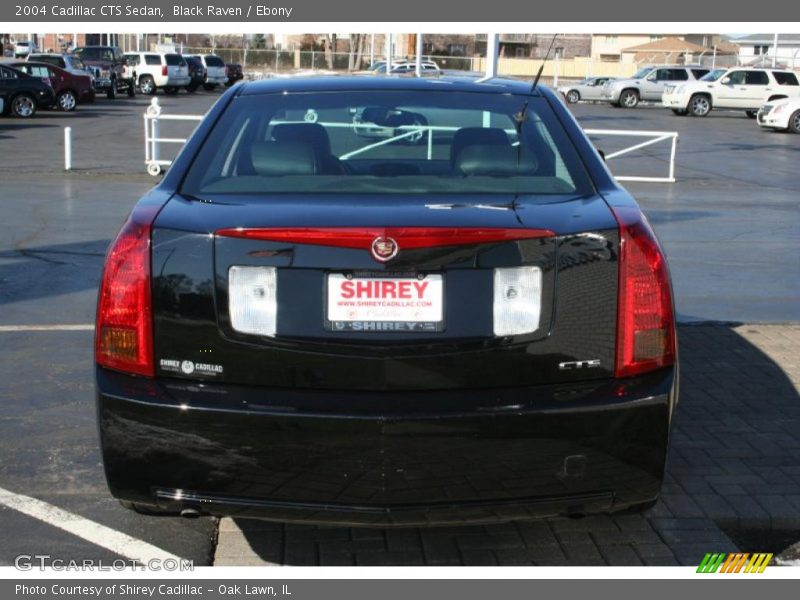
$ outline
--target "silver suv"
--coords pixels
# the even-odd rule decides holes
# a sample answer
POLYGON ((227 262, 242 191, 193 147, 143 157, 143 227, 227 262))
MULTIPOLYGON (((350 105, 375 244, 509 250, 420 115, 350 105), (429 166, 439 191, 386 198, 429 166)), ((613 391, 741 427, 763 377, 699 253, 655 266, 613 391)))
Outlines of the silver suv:
POLYGON ((621 106, 625 108, 635 108, 641 101, 660 102, 666 86, 696 81, 709 72, 709 69, 698 65, 657 65, 642 67, 631 78, 614 80, 607 82, 603 89, 601 99, 615 106, 621 106))

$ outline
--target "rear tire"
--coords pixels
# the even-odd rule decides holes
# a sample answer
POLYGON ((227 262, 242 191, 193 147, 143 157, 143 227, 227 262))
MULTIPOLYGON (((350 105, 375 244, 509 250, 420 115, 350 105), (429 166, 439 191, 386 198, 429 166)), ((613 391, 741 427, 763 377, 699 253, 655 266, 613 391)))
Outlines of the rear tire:
POLYGON ((689 106, 689 111, 693 117, 704 117, 711 111, 711 103, 709 97, 703 94, 696 94, 690 99, 689 106))
POLYGON ((130 79, 128 82, 127 97, 131 98, 135 97, 136 93, 136 88, 135 79, 130 79))
POLYGON ((149 95, 156 95, 156 86, 153 78, 149 75, 145 75, 140 78, 139 83, 139 87, 142 94, 149 95))
POLYGON ((788 130, 796 134, 800 134, 800 110, 794 112, 791 116, 789 120, 789 126, 788 130))
POLYGON ((647 511, 653 508, 658 503, 658 499, 646 502, 632 505, 627 508, 612 514, 616 515, 639 514, 647 511))
POLYGON ((640 100, 638 92, 634 90, 624 90, 620 96, 620 105, 625 108, 635 108, 638 104, 640 100))
POLYGON ((208 83, 204 84, 203 85, 204 90, 208 91, 212 91, 218 86, 215 84, 206 84, 208 83))
POLYGON ((178 93, 178 89, 179 88, 170 86, 171 87, 168 87, 164 88, 165 93, 169 95, 174 95, 178 93))
POLYGON ((749 110, 747 111, 746 112, 746 116, 751 119, 755 119, 757 116, 757 111, 749 110))
POLYGON ((580 93, 576 90, 571 90, 567 93, 566 98, 568 103, 573 104, 577 103, 580 99, 580 93))
POLYGON ((135 512, 139 514, 151 516, 176 516, 180 514, 178 511, 171 511, 152 506, 140 504, 122 500, 118 500, 122 507, 135 512))
POLYGON ((35 115, 37 108, 36 100, 30 95, 26 93, 20 93, 11 100, 10 111, 13 116, 20 118, 30 118, 35 115))
POLYGON ((111 82, 110 86, 107 91, 106 94, 108 99, 112 100, 116 98, 116 79, 112 79, 111 82))
POLYGON ((71 90, 65 90, 59 94, 56 100, 56 105, 59 110, 66 112, 74 111, 78 103, 76 96, 71 90))

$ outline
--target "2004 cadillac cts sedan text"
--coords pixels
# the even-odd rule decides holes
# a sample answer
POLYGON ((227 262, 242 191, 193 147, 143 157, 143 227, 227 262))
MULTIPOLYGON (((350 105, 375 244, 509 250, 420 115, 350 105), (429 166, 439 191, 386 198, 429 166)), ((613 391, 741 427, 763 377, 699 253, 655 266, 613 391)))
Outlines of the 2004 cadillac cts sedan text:
POLYGON ((656 501, 664 474, 671 418, 677 399, 676 339, 669 276, 662 249, 632 197, 618 186, 568 110, 551 90, 505 80, 324 77, 262 81, 232 87, 211 109, 160 184, 139 201, 108 252, 99 297, 96 340, 98 418, 109 490, 126 506, 140 511, 246 515, 284 521, 396 526, 507 520, 541 516, 642 509, 656 501))

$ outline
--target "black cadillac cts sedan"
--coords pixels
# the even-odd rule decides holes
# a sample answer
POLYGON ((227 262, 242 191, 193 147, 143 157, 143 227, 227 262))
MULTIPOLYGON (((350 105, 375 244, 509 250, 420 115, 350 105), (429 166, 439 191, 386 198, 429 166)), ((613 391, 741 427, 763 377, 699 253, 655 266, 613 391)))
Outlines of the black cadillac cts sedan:
POLYGON ((552 91, 521 82, 457 78, 327 77, 270 80, 231 87, 209 112, 160 184, 139 201, 109 250, 100 289, 96 333, 97 404, 104 466, 110 490, 126 507, 148 512, 253 516, 284 521, 372 525, 410 525, 489 521, 642 509, 656 501, 664 474, 671 418, 677 399, 676 339, 670 281, 664 254, 633 198, 616 183, 570 113, 552 91))

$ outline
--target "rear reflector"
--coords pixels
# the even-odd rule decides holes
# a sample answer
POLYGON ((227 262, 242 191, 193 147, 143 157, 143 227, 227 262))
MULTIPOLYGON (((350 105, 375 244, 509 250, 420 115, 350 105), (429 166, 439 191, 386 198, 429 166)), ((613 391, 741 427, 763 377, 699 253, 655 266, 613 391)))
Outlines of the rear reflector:
POLYGON ((632 207, 612 207, 620 229, 620 252, 616 364, 615 377, 628 377, 675 364, 675 330, 670 279, 664 255, 650 226, 639 210, 632 207))
POLYGON ((232 266, 229 270, 228 283, 229 305, 229 312, 232 328, 237 331, 250 334, 266 336, 272 336, 276 335, 277 311, 277 270, 273 267, 262 267, 232 266))
POLYGON ((499 268, 494 270, 494 285, 493 326, 495 336, 505 336, 531 333, 537 330, 539 326, 541 304, 542 276, 541 268, 526 266, 513 268, 499 268))
POLYGON ((553 231, 542 229, 447 227, 306 227, 302 228, 239 228, 223 229, 216 232, 218 236, 301 244, 306 244, 369 250, 377 238, 392 238, 402 250, 513 241, 528 239, 551 237, 555 235, 553 231))
POLYGON ((95 347, 96 364, 120 371, 152 377, 154 372, 152 333, 152 313, 150 279, 150 253, 151 225, 157 213, 157 207, 140 207, 134 209, 107 253, 98 299, 95 347))

